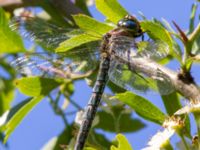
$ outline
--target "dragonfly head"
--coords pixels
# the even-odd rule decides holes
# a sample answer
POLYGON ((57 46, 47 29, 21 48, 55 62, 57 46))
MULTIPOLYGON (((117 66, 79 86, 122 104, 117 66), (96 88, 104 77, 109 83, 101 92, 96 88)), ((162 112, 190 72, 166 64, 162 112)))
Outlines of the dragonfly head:
POLYGON ((133 37, 138 37, 142 35, 143 33, 141 29, 139 21, 134 17, 130 15, 126 15, 124 18, 119 21, 117 25, 119 29, 120 28, 124 28, 123 29, 128 31, 132 33, 133 37))

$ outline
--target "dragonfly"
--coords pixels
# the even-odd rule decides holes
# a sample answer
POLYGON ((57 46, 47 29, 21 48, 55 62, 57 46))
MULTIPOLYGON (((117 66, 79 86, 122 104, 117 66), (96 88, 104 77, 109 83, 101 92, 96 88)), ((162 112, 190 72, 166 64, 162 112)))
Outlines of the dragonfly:
MULTIPOLYGON (((161 71, 159 70, 149 77, 143 73, 141 73, 129 63, 133 59, 140 58, 157 60, 158 61, 166 57, 169 53, 169 49, 167 45, 160 41, 144 41, 144 46, 139 47, 136 39, 143 36, 143 33, 140 26, 140 22, 134 17, 130 15, 127 15, 118 22, 117 27, 104 35, 100 43, 92 43, 92 46, 89 45, 69 51, 65 53, 58 54, 46 52, 30 53, 24 54, 12 62, 12 64, 17 71, 22 74, 28 76, 38 76, 51 78, 55 78, 57 77, 67 79, 79 77, 84 74, 90 73, 90 71, 95 69, 97 65, 99 68, 95 84, 94 84, 91 96, 84 112, 74 149, 79 150, 83 149, 99 105, 101 101, 101 98, 107 83, 110 80, 120 87, 135 92, 145 93, 154 90, 162 94, 167 94, 173 91, 173 87, 167 77, 163 75, 161 71), (129 62, 125 64, 122 59, 129 62)), ((26 29, 22 34, 31 39, 44 43, 46 48, 55 48, 60 43, 71 37, 76 33, 77 34, 82 33, 82 31, 73 30, 73 32, 64 29, 55 25, 49 24, 42 21, 35 22, 35 19, 27 19, 23 25, 26 29), (32 28, 37 28, 35 33, 32 28), (65 35, 65 31, 69 33, 65 35)))

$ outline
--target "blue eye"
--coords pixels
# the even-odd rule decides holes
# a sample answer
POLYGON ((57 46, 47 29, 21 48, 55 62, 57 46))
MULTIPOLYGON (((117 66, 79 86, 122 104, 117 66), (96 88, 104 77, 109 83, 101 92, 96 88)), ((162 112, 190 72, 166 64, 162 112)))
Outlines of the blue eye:
POLYGON ((132 30, 137 30, 138 28, 138 24, 133 20, 132 20, 123 19, 118 22, 118 27, 121 27, 126 28, 132 30))
POLYGON ((138 37, 142 35, 143 34, 139 23, 133 16, 127 15, 128 16, 124 16, 126 17, 122 19, 118 22, 118 28, 120 29, 124 29, 122 30, 127 31, 132 34, 133 37, 138 37))
POLYGON ((137 29, 138 26, 137 26, 136 22, 135 22, 131 20, 128 20, 124 22, 124 25, 129 29, 137 29))

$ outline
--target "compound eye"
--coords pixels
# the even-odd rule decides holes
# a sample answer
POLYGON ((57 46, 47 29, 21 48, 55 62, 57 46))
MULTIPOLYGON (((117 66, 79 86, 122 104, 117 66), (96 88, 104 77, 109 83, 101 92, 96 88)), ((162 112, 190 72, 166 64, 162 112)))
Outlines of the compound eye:
POLYGON ((138 26, 137 22, 133 20, 123 19, 118 22, 118 27, 127 28, 125 29, 134 30, 138 30, 138 26))
POLYGON ((131 30, 137 30, 138 26, 138 25, 135 21, 131 20, 128 20, 123 23, 124 27, 125 27, 131 30))

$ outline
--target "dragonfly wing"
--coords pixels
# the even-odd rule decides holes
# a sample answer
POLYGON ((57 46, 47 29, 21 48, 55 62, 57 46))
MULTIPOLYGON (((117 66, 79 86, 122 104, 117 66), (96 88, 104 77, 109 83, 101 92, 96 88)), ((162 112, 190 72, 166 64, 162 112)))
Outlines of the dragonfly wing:
POLYGON ((91 61, 92 57, 89 57, 90 53, 85 53, 81 54, 84 59, 80 60, 77 56, 77 60, 76 57, 69 58, 64 55, 55 54, 51 53, 32 53, 30 54, 24 54, 20 57, 19 57, 11 63, 13 65, 17 72, 21 73, 22 75, 29 76, 38 76, 52 78, 58 77, 61 78, 71 78, 80 76, 87 73, 95 68, 97 64, 97 60, 93 56, 94 60, 91 61))
POLYGON ((129 59, 132 57, 137 58, 139 57, 151 59, 157 61, 161 60, 167 56, 168 56, 170 52, 169 50, 169 46, 164 42, 158 40, 156 41, 142 41, 138 42, 133 38, 128 37, 124 36, 119 36, 117 37, 112 39, 113 45, 112 49, 113 48, 115 52, 115 55, 119 55, 117 56, 122 57, 129 59))
POLYGON ((109 72, 109 79, 117 85, 127 90, 131 91, 135 93, 140 93, 145 94, 154 92, 158 92, 163 95, 165 95, 170 93, 175 90, 174 89, 170 81, 167 77, 165 79, 163 76, 162 72, 160 72, 158 71, 157 75, 158 76, 153 79, 148 77, 141 73, 137 72, 137 70, 133 71, 130 71, 128 66, 124 64, 120 63, 115 60, 114 59, 111 63, 111 66, 109 72))
POLYGON ((43 19, 36 17, 30 17, 26 16, 28 17, 16 17, 12 19, 10 25, 11 29, 20 33, 23 37, 28 39, 32 41, 35 41, 41 44, 47 48, 55 49, 58 45, 60 43, 74 36, 82 33, 81 29, 66 28, 61 27, 54 24, 49 23, 43 19))

